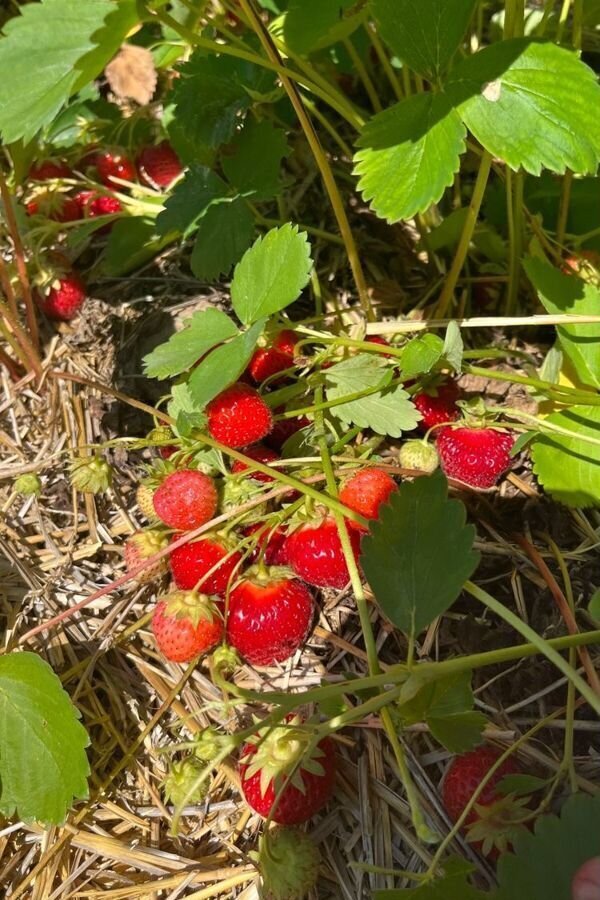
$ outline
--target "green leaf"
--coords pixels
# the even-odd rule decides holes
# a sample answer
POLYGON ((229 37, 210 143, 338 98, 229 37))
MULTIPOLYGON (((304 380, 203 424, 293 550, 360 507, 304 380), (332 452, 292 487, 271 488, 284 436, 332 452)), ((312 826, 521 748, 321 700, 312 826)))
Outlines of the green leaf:
POLYGON ((33 652, 12 652, 0 658, 0 810, 5 817, 16 814, 25 821, 37 820, 47 825, 62 824, 74 798, 86 798, 88 794, 87 778, 90 772, 85 748, 89 743, 88 735, 78 720, 79 714, 50 666, 33 652))
POLYGON ((198 410, 193 400, 187 383, 183 383, 174 385, 172 389, 172 398, 169 402, 167 407, 168 413, 175 421, 174 431, 179 436, 183 438, 190 437, 194 429, 205 427, 206 418, 203 412, 198 410))
POLYGON ((600 505, 600 445, 587 442, 586 437, 600 442, 600 406, 575 406, 567 410, 551 414, 544 422, 576 433, 572 437, 559 434, 540 434, 533 444, 532 453, 534 472, 547 493, 568 506, 585 507, 600 505))
POLYGON ((589 602, 588 607, 588 611, 590 615, 594 619, 598 622, 600 622, 600 588, 595 590, 589 602))
POLYGON ((43 2, 21 5, 20 14, 10 19, 3 28, 4 36, 0 40, 0 132, 5 143, 31 139, 41 127, 51 122, 72 93, 94 78, 117 50, 131 24, 132 1, 125 3, 120 11, 111 0, 43 0, 43 2))
POLYGON ((358 188, 377 214, 391 222, 411 218, 417 213, 426 211, 432 204, 440 200, 445 189, 452 183, 465 147, 466 131, 458 115, 444 94, 422 93, 400 102, 370 119, 364 127, 358 142, 359 149, 355 155, 355 174, 359 176, 358 188))
POLYGON ((600 797, 577 793, 569 798, 563 805, 559 818, 554 815, 544 814, 537 819, 533 833, 525 829, 516 834, 513 843, 514 852, 503 854, 498 861, 498 874, 499 888, 494 894, 494 900, 521 900, 568 900, 572 897, 571 886, 575 873, 584 862, 598 855, 598 836, 600 832, 600 797))
POLYGON ((358 0, 291 0, 284 18, 284 36, 286 45, 296 54, 306 55, 316 50, 321 49, 346 38, 367 18, 367 4, 358 0))
POLYGON ((284 130, 276 127, 269 121, 258 122, 253 119, 249 119, 239 137, 229 148, 222 161, 223 170, 229 181, 236 187, 239 192, 249 196, 253 200, 265 200, 276 196, 280 189, 280 168, 282 158, 288 154, 289 150, 284 130))
MULTIPOLYGON (((547 312, 551 314, 596 315, 600 314, 600 290, 594 285, 576 277, 564 274, 541 259, 530 258, 524 262, 525 270, 547 312)), ((569 358, 581 382, 596 388, 600 388, 600 324, 556 326, 562 349, 569 358)))
POLYGON ((439 471, 430 476, 403 483, 371 527, 371 533, 363 539, 361 561, 364 572, 379 604, 391 622, 408 635, 416 636, 436 618, 447 610, 458 596, 464 583, 475 572, 480 555, 472 550, 476 529, 466 523, 465 507, 460 501, 447 499, 447 480, 439 471))
POLYGON ((241 197, 230 201, 211 206, 200 221, 190 262, 192 272, 201 281, 213 281, 223 274, 227 275, 234 264, 238 262, 250 244, 255 232, 255 222, 253 214, 241 197))
POLYGON ((235 382, 246 368, 256 347, 258 339, 264 328, 265 319, 261 319, 245 332, 232 339, 229 343, 223 345, 212 351, 194 371, 191 375, 188 384, 191 397, 197 409, 201 409, 223 390, 235 382))
POLYGON ((420 419, 420 415, 410 400, 406 391, 400 386, 388 387, 393 371, 382 357, 369 354, 358 354, 326 370, 326 397, 327 401, 340 400, 346 397, 372 388, 373 393, 359 399, 350 400, 331 407, 330 413, 345 423, 355 425, 361 428, 369 428, 379 434, 398 437, 404 432, 413 430, 420 419))
POLYGON ((437 335, 428 333, 414 338, 409 342, 403 350, 401 360, 401 376, 406 379, 430 372, 443 355, 444 343, 437 335))
POLYGON ((297 299, 309 280, 312 264, 309 246, 305 232, 299 232, 296 226, 287 223, 279 228, 273 228, 263 236, 258 238, 236 267, 231 286, 231 297, 234 310, 244 324, 249 324, 260 318, 271 315, 285 308, 297 299))
POLYGON ((105 250, 102 266, 103 275, 118 276, 126 274, 136 269, 152 258, 163 248, 174 241, 172 235, 159 236, 156 232, 156 220, 148 217, 140 217, 133 216, 117 220, 112 227, 105 250))
MULTIPOLYGON (((489 898, 489 894, 480 892, 470 885, 468 877, 475 868, 468 861, 455 857, 451 857, 445 861, 444 866, 445 874, 440 878, 414 888, 383 890, 375 891, 373 895, 374 900, 483 900, 489 898)), ((524 894, 522 900, 526 900, 524 894)))
POLYGON ((478 0, 372 0, 373 13, 378 23, 381 37, 401 60, 416 72, 431 80, 436 80, 446 69, 462 41, 478 0))
POLYGON ((548 787, 550 780, 541 778, 528 774, 515 774, 503 776, 496 788, 497 792, 503 795, 525 796, 548 787))
POLYGON ((483 714, 473 711, 474 700, 471 685, 471 673, 467 671, 426 683, 410 701, 399 706, 399 713, 405 726, 423 721, 427 723, 433 736, 447 749, 454 753, 464 753, 482 742, 482 732, 487 720, 483 714))
POLYGON ((182 181, 177 184, 172 194, 166 201, 164 210, 157 216, 156 227, 159 234, 166 235, 172 232, 177 232, 187 236, 197 227, 200 220, 214 201, 227 197, 228 188, 224 181, 206 166, 197 165, 191 167, 182 181))
POLYGON ((462 340, 461 329, 455 321, 451 321, 448 326, 444 341, 443 355, 455 372, 459 373, 461 369, 464 345, 462 340))
POLYGON ((144 370, 147 377, 162 379, 175 376, 187 370, 212 348, 235 336, 239 332, 232 320, 221 310, 209 308, 193 314, 187 321, 184 328, 171 336, 168 341, 158 346, 144 358, 144 370))
POLYGON ((467 58, 453 70, 447 89, 459 104, 458 110, 468 128, 492 155, 503 160, 514 170, 521 168, 538 176, 543 168, 562 174, 568 167, 578 174, 595 173, 600 159, 600 117, 596 114, 600 104, 600 90, 595 73, 581 62, 575 53, 551 43, 539 43, 519 38, 492 45, 467 58))

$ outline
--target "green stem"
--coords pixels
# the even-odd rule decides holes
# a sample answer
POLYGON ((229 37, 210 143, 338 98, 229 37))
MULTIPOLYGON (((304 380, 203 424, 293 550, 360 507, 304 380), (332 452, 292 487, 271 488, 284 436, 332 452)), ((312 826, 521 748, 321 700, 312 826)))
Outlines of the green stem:
POLYGON ((346 38, 343 43, 352 61, 358 75, 364 87, 373 108, 376 113, 382 111, 382 105, 379 99, 377 92, 364 64, 352 42, 351 38, 346 38))
POLYGON ((488 151, 484 151, 480 160, 479 169, 471 201, 456 253, 450 270, 444 284, 436 309, 436 315, 441 318, 445 316, 451 304, 456 286, 463 266, 466 259, 485 191, 492 164, 492 156, 488 151))
POLYGON ((553 398, 560 402, 568 402, 592 405, 598 405, 600 401, 599 394, 581 390, 564 385, 560 385, 527 376, 522 376, 515 373, 508 373, 471 365, 467 365, 462 368, 465 373, 482 376, 490 379, 525 385, 543 391, 553 398))
POLYGON ((507 315, 513 315, 516 311, 519 291, 521 264, 523 249, 523 213, 524 191, 524 172, 518 172, 514 174, 507 167, 506 174, 507 208, 509 236, 509 278, 507 287, 506 308, 507 315))
POLYGON ((377 29, 374 23, 370 22, 365 27, 378 58, 384 70, 392 88, 398 100, 402 100, 404 96, 401 85, 378 34, 377 29))
POLYGON ((600 713, 600 697, 592 690, 590 686, 577 672, 573 667, 569 665, 557 651, 532 628, 521 620, 518 616, 478 586, 469 581, 465 585, 466 591, 515 629, 521 635, 528 640, 569 680, 590 705, 596 713, 600 713))
POLYGON ((344 140, 325 114, 321 112, 317 104, 309 97, 305 96, 303 101, 311 113, 339 146, 342 152, 347 159, 352 159, 353 155, 352 147, 344 140))
MULTIPOLYGON (((314 236, 343 247, 344 243, 343 239, 338 235, 332 233, 320 228, 303 224, 297 224, 298 229, 314 236)), ((283 225, 282 220, 262 216, 258 211, 252 208, 258 223, 266 227, 277 227, 283 225)))

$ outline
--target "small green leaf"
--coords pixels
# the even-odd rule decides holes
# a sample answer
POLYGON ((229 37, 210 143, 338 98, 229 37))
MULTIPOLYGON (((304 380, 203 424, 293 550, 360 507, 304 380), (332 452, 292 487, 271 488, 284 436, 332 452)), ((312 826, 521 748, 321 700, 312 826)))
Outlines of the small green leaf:
POLYGON ((463 351, 464 347, 462 338, 461 329, 455 321, 451 321, 448 326, 444 341, 443 355, 447 361, 452 367, 457 374, 461 371, 463 351))
POLYGON ((296 54, 305 55, 328 46, 346 38, 367 18, 367 4, 358 0, 290 0, 287 12, 284 19, 284 35, 286 45, 296 54))
POLYGON ((465 581, 475 572, 480 555, 472 550, 476 529, 466 523, 465 507, 460 501, 447 499, 447 479, 438 472, 430 476, 403 483, 371 527, 371 533, 363 539, 361 560, 364 572, 379 604, 391 622, 408 635, 416 636, 438 616, 445 612, 457 598, 465 581), (432 554, 436 556, 432 566, 432 554))
POLYGON ((308 282, 312 266, 309 245, 305 233, 299 232, 297 227, 288 223, 281 227, 272 229, 263 236, 258 238, 236 267, 231 286, 231 297, 234 310, 244 325, 282 310, 296 300, 308 282))
POLYGON ((156 220, 149 217, 142 217, 133 216, 117 220, 112 227, 105 250, 102 262, 102 273, 111 276, 120 276, 133 271, 154 257, 163 248, 173 242, 173 237, 168 235, 159 236, 156 231, 156 220))
POLYGON ((600 444, 587 443, 586 436, 600 443, 600 406, 576 406, 566 410, 551 414, 544 422, 574 432, 573 437, 552 433, 540 434, 533 444, 532 453, 534 472, 547 493, 568 506, 579 507, 600 506, 600 444))
POLYGON ((464 753, 482 742, 482 732, 487 720, 484 715, 473 710, 474 699, 471 687, 471 672, 463 672, 430 682, 424 684, 414 698, 399 707, 399 712, 405 725, 423 721, 427 723, 433 736, 447 749, 454 753, 464 753))
POLYGON ((50 666, 33 652, 13 652, 0 657, 0 811, 6 816, 17 815, 27 821, 37 820, 47 825, 63 823, 68 809, 75 798, 86 798, 88 794, 87 779, 90 771, 85 750, 89 743, 88 735, 79 721, 79 714, 50 666))
POLYGON ((451 185, 460 163, 460 156, 465 150, 466 129, 444 94, 422 93, 400 102, 370 119, 364 127, 358 142, 359 149, 355 155, 355 174, 359 176, 358 188, 377 214, 391 222, 411 218, 417 213, 426 211, 432 204, 440 200, 446 188, 451 185))
POLYGON ((216 396, 229 386, 235 382, 246 368, 256 347, 258 339, 264 328, 265 319, 261 319, 245 332, 232 339, 229 343, 223 345, 212 351, 192 373, 188 382, 189 392, 197 409, 202 409, 216 396))
MULTIPOLYGON (((444 862, 444 873, 442 877, 413 888, 381 890, 375 891, 373 895, 374 900, 486 900, 490 895, 477 890, 470 885, 468 877, 474 870, 473 865, 467 861, 456 857, 451 857, 444 862)), ((519 900, 525 900, 525 894, 522 899, 519 895, 519 900)))
POLYGON ((436 80, 445 71, 462 41, 478 0, 373 0, 372 7, 382 38, 400 59, 416 72, 431 80, 436 80))
POLYGON ((220 178, 206 166, 195 165, 185 174, 184 179, 177 184, 172 194, 166 201, 164 210, 157 216, 156 227, 159 234, 164 235, 174 232, 187 236, 194 230, 213 202, 227 197, 228 188, 224 181, 220 178))
POLYGON ((359 399, 354 399, 339 403, 330 409, 330 413, 346 424, 353 424, 361 428, 369 428, 379 434, 398 437, 404 432, 412 430, 420 420, 420 416, 405 390, 400 386, 388 387, 393 373, 389 365, 381 357, 370 354, 358 354, 326 370, 326 401, 340 401, 347 397, 371 389, 372 393, 359 399))
MULTIPOLYGON (((542 260, 535 258, 528 258, 524 263, 525 270, 547 312, 551 314, 596 315, 600 314, 600 291, 597 286, 561 272, 542 260)), ((596 388, 600 388, 600 324, 556 326, 561 347, 571 362, 581 382, 596 388)))
POLYGON ((250 244, 255 232, 255 221, 252 213, 245 202, 240 197, 231 201, 212 205, 200 221, 191 257, 190 264, 193 273, 200 281, 213 281, 223 274, 227 276, 234 264, 238 262, 250 244))
POLYGON ((267 120, 259 122, 253 119, 248 119, 240 135, 233 144, 228 147, 227 155, 223 156, 222 165, 226 176, 239 192, 255 200, 265 200, 276 196, 280 189, 280 176, 281 160, 288 154, 289 150, 284 131, 267 120))
POLYGON ((168 341, 157 347, 143 359, 146 377, 162 379, 175 376, 187 370, 212 348, 235 336, 238 331, 232 320, 221 310, 209 308, 193 314, 187 321, 183 329, 170 337, 168 341))
POLYGON ((549 783, 549 779, 544 779, 528 774, 516 774, 512 775, 507 775, 502 778, 496 787, 497 792, 503 795, 525 796, 548 787, 549 783))
POLYGON ((447 91, 459 105, 458 110, 466 126, 492 155, 503 160, 514 170, 521 168, 538 176, 543 168, 562 174, 568 168, 578 174, 595 173, 600 159, 600 117, 595 113, 600 105, 600 90, 595 73, 581 62, 575 53, 551 43, 533 42, 523 37, 494 44, 467 58, 453 69, 447 91))
POLYGON ((407 379, 430 372, 442 356, 444 348, 444 342, 436 335, 428 333, 414 338, 409 342, 403 350, 401 360, 401 373, 403 378, 407 379))
POLYGON ((589 602, 588 607, 588 611, 592 618, 599 622, 600 622, 600 588, 595 590, 589 602))
POLYGON ((198 411, 191 396, 188 386, 186 382, 174 385, 172 389, 172 397, 168 404, 167 409, 168 413, 175 421, 174 431, 178 437, 185 438, 190 437, 194 429, 199 429, 205 426, 206 418, 202 411, 198 411))

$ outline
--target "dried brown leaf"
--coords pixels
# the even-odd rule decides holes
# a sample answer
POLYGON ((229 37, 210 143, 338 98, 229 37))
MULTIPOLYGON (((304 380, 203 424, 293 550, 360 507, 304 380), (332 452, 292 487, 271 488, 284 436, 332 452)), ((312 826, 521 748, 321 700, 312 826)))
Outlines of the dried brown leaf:
POLYGON ((149 103, 155 91, 157 80, 157 75, 152 54, 145 48, 130 44, 123 44, 118 53, 106 67, 105 74, 112 92, 120 99, 132 99, 141 105, 149 103))

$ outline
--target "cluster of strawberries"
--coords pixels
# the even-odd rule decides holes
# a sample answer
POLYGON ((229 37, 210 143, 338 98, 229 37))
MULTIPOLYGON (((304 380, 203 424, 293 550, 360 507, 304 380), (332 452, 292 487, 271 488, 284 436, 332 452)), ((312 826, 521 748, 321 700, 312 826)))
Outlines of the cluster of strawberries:
MULTIPOLYGON (((121 149, 92 147, 79 161, 74 169, 64 160, 47 159, 31 166, 27 178, 34 186, 29 192, 29 199, 25 205, 28 215, 62 223, 67 223, 109 216, 114 218, 98 229, 99 234, 109 233, 116 216, 123 212, 122 201, 112 192, 126 190, 126 186, 120 182, 137 182, 159 191, 167 190, 184 169, 169 142, 164 141, 160 144, 147 146, 141 149, 134 163, 121 149), (77 171, 97 182, 98 187, 91 189, 65 190, 64 179, 77 179, 77 171)), ((86 297, 86 287, 80 276, 73 269, 55 261, 52 275, 37 292, 37 302, 49 318, 68 322, 78 313, 86 297)))

